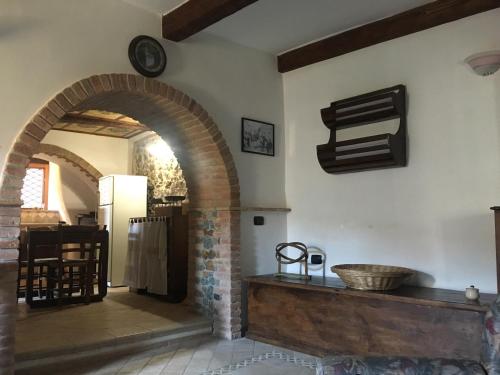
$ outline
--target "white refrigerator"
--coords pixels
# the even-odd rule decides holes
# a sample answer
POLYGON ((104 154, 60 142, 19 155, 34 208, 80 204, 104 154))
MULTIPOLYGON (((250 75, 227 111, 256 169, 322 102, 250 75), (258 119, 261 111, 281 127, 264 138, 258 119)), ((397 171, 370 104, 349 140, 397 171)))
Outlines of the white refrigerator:
POLYGON ((98 221, 99 225, 106 225, 109 233, 108 285, 112 287, 122 286, 124 277, 125 268, 128 246, 128 234, 129 218, 136 217, 143 217, 147 216, 147 177, 143 176, 117 175, 111 175, 100 178, 99 183, 99 204, 98 221))

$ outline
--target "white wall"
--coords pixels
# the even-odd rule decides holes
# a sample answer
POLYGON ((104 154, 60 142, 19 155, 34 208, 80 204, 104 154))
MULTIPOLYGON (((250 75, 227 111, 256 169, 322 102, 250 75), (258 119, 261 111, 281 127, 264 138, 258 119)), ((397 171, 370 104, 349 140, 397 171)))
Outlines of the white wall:
POLYGON ((60 169, 62 198, 69 216, 69 223, 73 224, 77 224, 78 222, 76 215, 83 213, 87 214, 92 211, 97 213, 98 205, 98 198, 97 185, 94 189, 82 181, 82 176, 78 173, 77 173, 75 168, 69 168, 59 164, 60 169))
MULTIPOLYGON (((17 134, 44 103, 67 86, 91 75, 105 73, 135 73, 128 60, 127 50, 130 39, 143 33, 161 39, 161 20, 159 16, 142 11, 119 0, 44 0, 1 0, 0 27, 0 53, 2 57, 0 64, 0 110, 2 114, 0 146, 0 165, 4 166, 4 160, 17 134)), ((166 48, 168 59, 166 71, 159 79, 181 90, 199 102, 211 115, 221 130, 235 159, 241 186, 241 200, 244 205, 259 206, 281 206, 285 205, 284 184, 284 148, 282 79, 276 68, 275 58, 268 54, 240 46, 209 36, 201 34, 178 44, 160 41, 166 48), (276 158, 240 153, 240 117, 249 117, 276 124, 276 158)), ((284 214, 281 223, 275 228, 285 237, 284 225, 286 218, 284 214)), ((242 251, 258 251, 250 245, 242 242, 242 251)), ((270 242, 259 251, 271 251, 274 244, 270 242)), ((242 225, 242 231, 249 229, 242 225)))
POLYGON ((243 278, 254 274, 256 269, 261 273, 273 273, 277 271, 274 248, 278 243, 286 241, 286 236, 282 236, 286 231, 286 217, 287 213, 277 212, 263 212, 251 211, 241 213, 241 226, 247 229, 241 235, 241 241, 247 244, 251 248, 260 249, 260 252, 250 252, 243 249, 241 255, 241 268, 243 278), (260 226, 254 225, 254 216, 264 216, 264 225, 260 226))
POLYGON ((500 203, 500 74, 487 78, 475 76, 462 61, 473 53, 500 48, 500 10, 495 10, 449 24, 378 45, 284 74, 284 91, 287 153, 286 164, 286 192, 288 204, 293 210, 288 217, 288 239, 300 241, 323 248, 329 255, 329 266, 341 263, 377 263, 409 266, 424 273, 420 280, 427 285, 458 289, 474 284, 485 291, 496 291, 496 284, 493 217, 489 207, 500 203), (320 109, 329 106, 330 102, 401 83, 406 84, 409 95, 408 127, 409 131, 409 167, 338 175, 327 174, 320 168, 315 151, 316 145, 327 143, 329 134, 320 117, 320 109))
POLYGON ((97 211, 98 199, 97 184, 92 185, 90 178, 88 181, 83 179, 80 171, 70 164, 59 159, 54 162, 53 157, 43 154, 37 154, 36 157, 45 160, 49 161, 48 196, 48 209, 51 210, 59 211, 62 220, 70 224, 77 224, 76 215, 80 213, 87 213, 91 211, 97 211))
MULTIPOLYGON (((36 158, 49 161, 48 200, 48 209, 60 211, 61 219, 69 224, 76 224, 77 220, 76 215, 80 213, 88 213, 91 211, 97 211, 98 199, 98 192, 97 183, 93 181, 89 176, 84 176, 78 167, 63 159, 45 154, 41 153, 33 156, 36 158)), ((67 133, 66 140, 67 144, 71 144, 79 134, 71 133, 67 133)), ((65 145, 52 135, 53 131, 48 133, 54 144, 65 145)), ((109 156, 107 149, 102 151, 109 156)))
MULTIPOLYGON (((245 245, 241 250, 241 269, 242 277, 245 277, 257 274, 269 274, 277 272, 277 266, 274 249, 277 243, 286 242, 286 217, 287 213, 281 212, 271 212, 252 211, 241 213, 241 225, 242 229, 241 238, 241 243, 245 245), (254 216, 264 216, 264 226, 254 226, 254 216), (256 251, 251 250, 256 248, 256 251)), ((242 304, 243 322, 245 328, 247 321, 247 310, 246 285, 243 284, 242 304)))
POLYGON ((127 174, 129 170, 129 147, 127 139, 99 136, 54 130, 50 130, 42 141, 44 143, 55 145, 66 149, 74 153, 89 163, 101 173, 104 175, 113 174, 127 174))
POLYGON ((58 165, 49 161, 49 174, 48 195, 48 199, 47 206, 48 210, 53 211, 58 211, 60 215, 60 220, 63 221, 70 222, 70 216, 66 208, 65 202, 63 198, 61 179, 61 171, 58 165))

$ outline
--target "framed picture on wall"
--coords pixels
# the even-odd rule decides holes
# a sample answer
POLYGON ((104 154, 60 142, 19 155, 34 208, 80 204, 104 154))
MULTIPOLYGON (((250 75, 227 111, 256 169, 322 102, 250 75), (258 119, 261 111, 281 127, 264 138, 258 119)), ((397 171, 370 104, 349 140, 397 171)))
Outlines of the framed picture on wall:
POLYGON ((241 150, 245 152, 273 156, 275 155, 274 138, 274 124, 264 122, 247 118, 242 118, 241 141, 241 150))

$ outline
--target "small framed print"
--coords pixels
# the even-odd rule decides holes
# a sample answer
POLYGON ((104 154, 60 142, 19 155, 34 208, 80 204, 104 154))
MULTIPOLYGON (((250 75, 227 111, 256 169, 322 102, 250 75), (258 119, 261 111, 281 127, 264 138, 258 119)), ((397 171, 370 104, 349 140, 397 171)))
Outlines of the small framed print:
POLYGON ((241 150, 245 152, 273 156, 275 155, 274 136, 274 124, 264 122, 247 118, 242 118, 241 143, 241 150))

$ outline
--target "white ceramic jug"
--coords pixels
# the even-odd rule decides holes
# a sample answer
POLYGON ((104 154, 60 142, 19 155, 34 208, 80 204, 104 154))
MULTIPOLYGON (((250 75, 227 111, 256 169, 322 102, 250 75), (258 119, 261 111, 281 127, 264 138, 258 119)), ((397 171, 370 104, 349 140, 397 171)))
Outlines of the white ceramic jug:
POLYGON ((474 285, 469 286, 471 287, 466 288, 465 293, 465 297, 469 300, 475 301, 479 299, 479 289, 474 287, 474 285))

